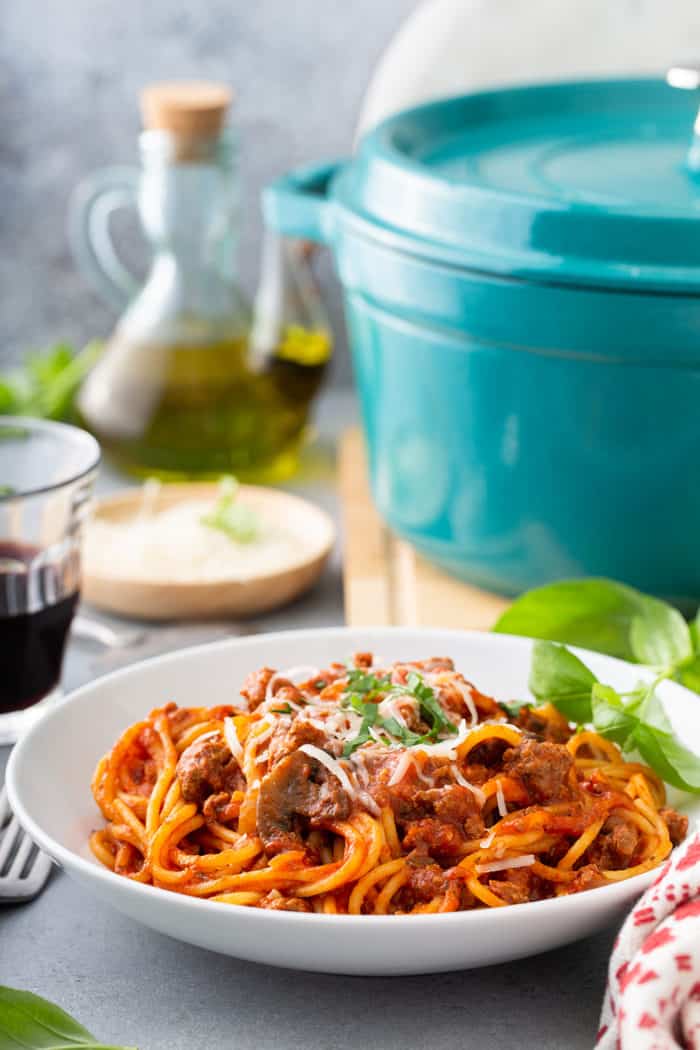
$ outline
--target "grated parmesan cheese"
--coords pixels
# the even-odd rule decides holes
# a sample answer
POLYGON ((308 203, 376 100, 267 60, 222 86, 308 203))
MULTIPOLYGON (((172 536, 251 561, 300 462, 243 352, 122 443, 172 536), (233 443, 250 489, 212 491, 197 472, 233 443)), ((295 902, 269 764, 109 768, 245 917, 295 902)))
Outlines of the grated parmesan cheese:
POLYGON ((243 754, 243 749, 239 739, 234 721, 231 717, 225 717, 223 721, 223 729, 225 740, 237 762, 241 765, 243 754))
POLYGON ((479 717, 478 712, 473 700, 471 688, 465 684, 461 683, 455 679, 452 684, 458 689, 462 696, 469 712, 471 721, 470 726, 473 727, 477 725, 479 721, 479 717))
POLYGON ((416 744, 413 749, 435 757, 445 757, 453 761, 457 758, 457 749, 462 743, 466 741, 470 733, 470 729, 467 725, 466 721, 462 719, 458 728, 457 734, 451 736, 446 739, 434 744, 416 744))
POLYGON ((500 779, 496 782, 496 793, 497 805, 499 813, 502 818, 508 816, 508 811, 502 785, 500 779))
POLYGON ((137 579, 161 583, 193 581, 204 583, 230 579, 243 581, 285 570, 310 548, 310 541, 300 527, 293 529, 290 523, 280 524, 264 506, 254 509, 260 520, 260 533, 250 542, 241 543, 222 532, 203 524, 202 519, 211 514, 216 504, 216 498, 184 500, 171 507, 157 510, 159 483, 145 482, 141 507, 130 518, 109 520, 98 516, 86 524, 83 557, 87 573, 101 577, 137 579))
POLYGON ((390 696, 381 701, 378 706, 378 713, 383 718, 393 717, 403 728, 408 729, 408 724, 402 712, 401 708, 410 704, 414 709, 418 706, 415 699, 408 694, 400 695, 390 696))
POLYGON ((400 757, 388 782, 388 786, 394 786, 402 781, 411 767, 415 768, 414 758, 410 751, 406 750, 400 757))
POLYGON ((350 758, 354 772, 363 787, 366 787, 369 783, 369 773, 364 762, 365 756, 364 751, 356 750, 350 758))
POLYGON ((364 808, 374 816, 378 818, 381 814, 381 809, 368 791, 358 789, 356 796, 358 800, 364 808))
POLYGON ((536 858, 534 854, 527 854, 519 856, 503 859, 483 864, 477 865, 475 869, 478 875, 503 870, 531 866, 536 862, 536 858))
POLYGON ((250 738, 251 742, 254 746, 257 754, 257 749, 271 737, 274 727, 274 726, 268 724, 262 732, 250 738))
POLYGON ((343 709, 339 710, 335 707, 323 707, 315 709, 314 716, 306 718, 310 724, 323 731, 328 732, 337 737, 346 739, 350 736, 355 736, 359 730, 362 720, 361 716, 352 709, 343 709))
POLYGON ((198 742, 209 739, 219 736, 219 730, 215 729, 200 735, 196 737, 196 742, 198 742))
POLYGON ((468 781, 457 767, 453 766, 451 769, 452 775, 454 779, 457 783, 471 791, 478 803, 480 807, 483 807, 486 798, 484 792, 477 786, 468 781))
POLYGON ((430 788, 435 786, 433 778, 425 774, 417 754, 415 764, 416 773, 419 780, 430 788))
POLYGON ((304 744, 298 749, 300 750, 320 763, 333 775, 337 777, 343 787, 350 796, 354 797, 356 792, 347 773, 340 763, 326 752, 312 744, 304 744))

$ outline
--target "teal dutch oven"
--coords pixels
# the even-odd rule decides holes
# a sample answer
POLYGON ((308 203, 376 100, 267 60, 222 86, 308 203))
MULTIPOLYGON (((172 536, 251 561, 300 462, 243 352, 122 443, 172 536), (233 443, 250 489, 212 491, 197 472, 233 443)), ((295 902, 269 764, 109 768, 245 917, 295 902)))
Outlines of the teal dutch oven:
POLYGON ((265 189, 265 222, 282 233, 331 245, 344 291, 347 324, 360 396, 374 500, 387 522, 428 558, 463 578, 507 594, 562 577, 590 574, 614 577, 655 593, 700 598, 700 187, 692 132, 698 99, 657 80, 553 84, 480 93, 433 103, 395 115, 365 137, 352 161, 294 172, 265 189))

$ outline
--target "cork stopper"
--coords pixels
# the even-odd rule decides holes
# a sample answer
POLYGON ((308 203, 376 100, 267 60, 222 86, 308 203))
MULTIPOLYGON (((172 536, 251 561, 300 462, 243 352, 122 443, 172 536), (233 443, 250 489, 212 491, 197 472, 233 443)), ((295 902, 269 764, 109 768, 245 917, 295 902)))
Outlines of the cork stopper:
POLYGON ((141 108, 144 127, 149 130, 163 130, 169 132, 177 141, 177 152, 179 159, 186 159, 190 153, 196 154, 196 144, 217 139, 222 131, 233 96, 231 89, 220 83, 200 81, 154 83, 145 87, 141 94, 141 108))

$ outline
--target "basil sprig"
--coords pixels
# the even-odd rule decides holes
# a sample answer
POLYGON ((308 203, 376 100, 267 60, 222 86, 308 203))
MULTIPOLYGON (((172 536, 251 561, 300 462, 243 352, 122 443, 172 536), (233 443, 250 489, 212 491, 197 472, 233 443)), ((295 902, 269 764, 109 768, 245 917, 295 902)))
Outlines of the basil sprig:
MULTIPOLYGON (((539 702, 551 702, 570 721, 580 725, 591 724, 600 735, 615 742, 627 753, 637 753, 666 782, 684 791, 700 793, 700 757, 684 747, 675 734, 655 691, 657 685, 667 674, 663 671, 650 682, 641 683, 634 691, 623 694, 600 682, 587 666, 564 646, 556 643, 540 640, 534 645, 530 672, 529 689, 539 702)), ((669 649, 650 641, 650 645, 656 653, 668 655, 669 649)))
POLYGON ((0 1049, 5 1050, 69 1050, 75 1046, 85 1050, 136 1050, 132 1048, 112 1046, 102 1043, 61 1008, 32 993, 0 986, 0 1049))
POLYGON ((406 747, 437 740, 441 734, 456 734, 457 728, 446 716, 432 688, 415 671, 409 674, 405 686, 392 687, 390 676, 377 676, 359 669, 351 669, 348 673, 348 689, 341 703, 352 708, 363 717, 357 736, 345 744, 343 756, 348 757, 358 748, 371 740, 371 728, 383 729, 406 747), (403 696, 409 694, 418 701, 421 717, 431 727, 426 734, 417 734, 405 727, 393 716, 384 719, 379 713, 379 701, 392 696, 403 696))
POLYGON ((631 588, 607 579, 593 578, 561 581, 531 590, 523 594, 506 610, 493 627, 496 632, 546 639, 591 649, 629 660, 635 659, 630 640, 630 624, 639 611, 644 596, 631 588))
POLYGON ((669 677, 700 693, 700 640, 698 617, 689 625, 677 609, 662 600, 650 597, 631 587, 604 578, 593 578, 558 582, 526 592, 498 619, 493 631, 550 640, 590 649, 652 667, 665 677, 669 677))

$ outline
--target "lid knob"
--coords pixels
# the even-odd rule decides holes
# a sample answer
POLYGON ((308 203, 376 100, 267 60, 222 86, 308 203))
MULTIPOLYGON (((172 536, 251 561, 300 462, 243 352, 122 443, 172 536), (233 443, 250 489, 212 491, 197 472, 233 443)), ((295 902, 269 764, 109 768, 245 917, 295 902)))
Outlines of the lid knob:
MULTIPOLYGON (((669 86, 686 90, 700 90, 700 63, 694 64, 678 64, 669 69, 666 76, 666 80, 669 86)), ((694 122, 693 135, 686 159, 688 168, 695 175, 700 174, 700 108, 694 122)))

